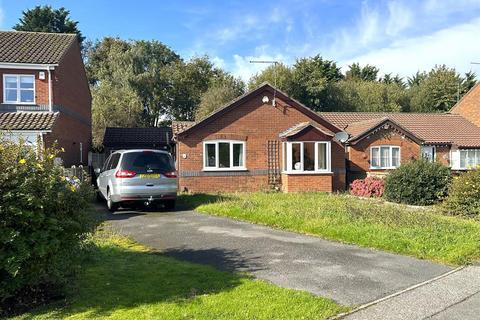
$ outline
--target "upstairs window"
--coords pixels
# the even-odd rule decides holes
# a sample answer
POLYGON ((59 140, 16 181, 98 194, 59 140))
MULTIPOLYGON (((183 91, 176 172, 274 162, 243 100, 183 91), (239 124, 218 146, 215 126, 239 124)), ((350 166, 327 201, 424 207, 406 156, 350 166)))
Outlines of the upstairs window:
POLYGON ((3 91, 4 103, 12 103, 17 104, 21 103, 30 104, 35 104, 35 75, 4 75, 3 80, 3 91))
POLYGON ((210 141, 204 142, 204 170, 222 171, 239 170, 246 170, 245 165, 245 141, 225 140, 217 140, 215 141, 210 141))
POLYGON ((289 173, 328 173, 332 170, 330 169, 331 157, 330 142, 284 142, 283 146, 284 160, 284 172, 289 173))
POLYGON ((371 148, 371 160, 370 165, 371 169, 394 169, 400 167, 400 147, 396 146, 375 146, 371 148))

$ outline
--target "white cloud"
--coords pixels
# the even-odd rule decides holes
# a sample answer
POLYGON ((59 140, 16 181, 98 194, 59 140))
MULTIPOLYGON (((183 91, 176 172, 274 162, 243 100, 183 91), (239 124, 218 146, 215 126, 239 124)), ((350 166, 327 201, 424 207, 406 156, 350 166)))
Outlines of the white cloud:
POLYGON ((402 31, 408 28, 412 25, 413 21, 413 12, 409 8, 399 1, 392 1, 388 3, 389 17, 386 28, 386 34, 390 36, 394 36, 398 34, 402 31))
POLYGON ((273 55, 264 54, 251 56, 241 56, 237 54, 233 56, 233 64, 227 68, 237 77, 239 77, 245 81, 249 81, 250 77, 261 71, 269 66, 269 64, 257 63, 252 63, 249 61, 285 61, 285 57, 281 54, 273 55))
MULTIPOLYGON (((372 50, 363 54, 341 62, 340 65, 345 67, 353 62, 360 62, 360 64, 372 64, 380 68, 383 73, 397 73, 403 76, 409 76, 419 70, 425 70, 430 68, 437 64, 446 64, 447 66, 454 67, 459 71, 463 72, 473 69, 469 62, 480 60, 480 43, 478 40, 478 30, 480 30, 480 17, 467 23, 457 25, 437 31, 429 35, 394 41, 386 47, 376 50, 372 50)), ((480 73, 479 69, 476 73, 480 73)))

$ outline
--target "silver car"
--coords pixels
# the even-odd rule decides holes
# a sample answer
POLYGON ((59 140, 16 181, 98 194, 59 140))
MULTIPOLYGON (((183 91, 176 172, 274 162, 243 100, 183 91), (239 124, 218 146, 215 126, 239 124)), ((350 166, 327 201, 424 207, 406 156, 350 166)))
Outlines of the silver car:
POLYGON ((162 202, 167 209, 174 209, 177 195, 177 189, 178 181, 172 157, 168 152, 156 150, 140 149, 135 150, 123 150, 112 153, 105 162, 102 169, 96 169, 99 196, 106 199, 108 208, 111 212, 117 210, 119 206, 137 203, 145 203, 149 204, 158 202, 162 202))

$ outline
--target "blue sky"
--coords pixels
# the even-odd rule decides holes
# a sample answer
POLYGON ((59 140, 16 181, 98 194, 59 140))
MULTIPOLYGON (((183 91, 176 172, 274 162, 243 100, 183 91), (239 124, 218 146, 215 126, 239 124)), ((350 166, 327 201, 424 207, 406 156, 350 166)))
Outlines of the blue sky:
POLYGON ((166 44, 186 58, 196 55, 208 54, 216 64, 245 79, 266 66, 250 64, 249 59, 273 59, 292 64, 296 58, 318 54, 336 61, 344 68, 352 62, 369 63, 380 67, 382 72, 398 73, 403 76, 408 76, 420 69, 428 69, 437 64, 445 63, 463 72, 472 70, 480 74, 480 66, 471 65, 470 61, 480 61, 480 0, 427 0, 423 1, 405 0, 361 1, 348 0, 338 1, 331 0, 221 1, 108 1, 104 0, 54 1, 0 0, 0 29, 7 30, 13 26, 21 15, 21 11, 39 4, 49 4, 55 7, 63 6, 71 11, 71 17, 80 22, 79 26, 85 36, 91 39, 113 36, 129 39, 156 39, 166 44))

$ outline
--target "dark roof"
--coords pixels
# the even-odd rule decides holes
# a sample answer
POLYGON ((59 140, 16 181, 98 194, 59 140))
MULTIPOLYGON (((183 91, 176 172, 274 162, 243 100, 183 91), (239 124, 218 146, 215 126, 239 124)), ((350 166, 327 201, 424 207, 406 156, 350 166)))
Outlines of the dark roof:
POLYGON ((305 129, 309 127, 315 128, 317 130, 328 136, 332 136, 334 135, 331 131, 327 131, 309 122, 303 122, 295 125, 279 134, 280 139, 281 138, 285 138, 294 136, 301 132, 305 129))
POLYGON ((0 31, 0 62, 15 63, 50 64, 58 64, 67 50, 77 39, 77 34, 71 34, 52 33, 34 32, 11 31, 0 31))
POLYGON ((427 144, 454 144, 463 147, 480 147, 480 128, 461 116, 460 115, 444 113, 396 113, 342 112, 321 112, 321 116, 344 130, 352 136, 358 136, 367 131, 375 128, 385 120, 389 120, 400 126, 427 144))
POLYGON ((174 137, 181 132, 182 132, 187 129, 194 125, 196 123, 193 121, 172 121, 172 132, 174 137))
POLYGON ((224 115, 225 113, 241 104, 252 96, 259 94, 262 92, 267 91, 271 93, 275 92, 276 96, 283 100, 286 103, 290 105, 309 117, 311 119, 319 123, 328 130, 336 132, 341 131, 339 128, 325 119, 320 114, 316 113, 298 101, 290 97, 283 92, 277 89, 267 82, 263 82, 265 83, 233 100, 227 104, 213 112, 179 133, 181 135, 185 134, 190 131, 207 124, 224 115))
POLYGON ((126 147, 130 146, 134 147, 136 146, 161 145, 170 144, 172 137, 172 131, 170 127, 135 128, 116 128, 108 127, 105 131, 103 142, 104 147, 126 147))
POLYGON ((58 118, 59 114, 58 112, 2 112, 0 115, 0 130, 51 130, 54 125, 56 119, 58 118))

